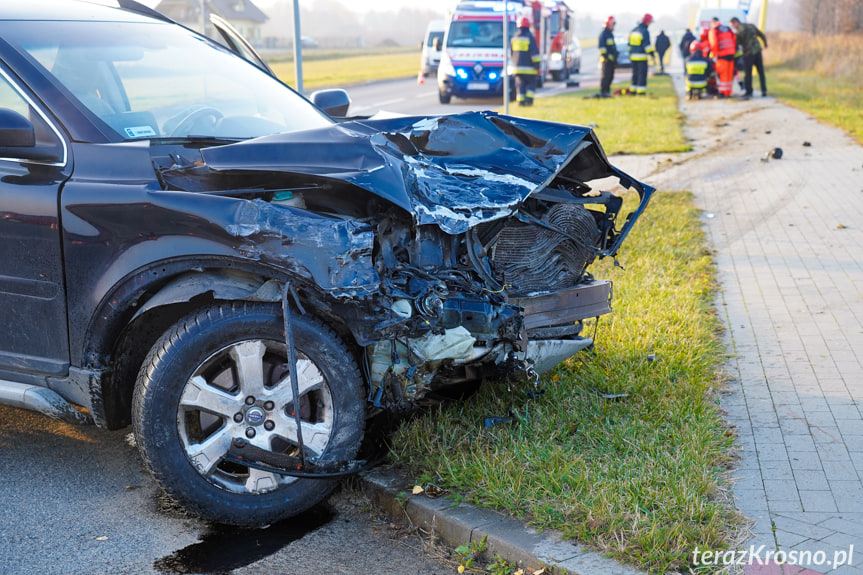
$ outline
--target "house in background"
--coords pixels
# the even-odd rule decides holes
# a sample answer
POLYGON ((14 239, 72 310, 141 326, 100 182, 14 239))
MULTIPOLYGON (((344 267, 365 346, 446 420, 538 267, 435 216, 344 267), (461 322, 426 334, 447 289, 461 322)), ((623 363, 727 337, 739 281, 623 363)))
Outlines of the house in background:
POLYGON ((217 39, 218 34, 213 35, 213 28, 209 21, 209 14, 215 14, 230 22, 237 31, 253 45, 260 46, 263 38, 262 27, 268 18, 251 0, 163 0, 156 6, 157 10, 173 20, 197 31, 202 31, 202 22, 206 22, 205 35, 217 39))

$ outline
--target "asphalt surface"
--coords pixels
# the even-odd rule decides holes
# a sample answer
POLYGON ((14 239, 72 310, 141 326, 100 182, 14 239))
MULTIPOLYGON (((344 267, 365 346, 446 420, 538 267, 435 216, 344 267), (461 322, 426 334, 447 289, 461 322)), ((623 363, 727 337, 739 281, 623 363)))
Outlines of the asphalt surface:
POLYGON ((115 432, 58 423, 38 414, 0 406, 0 549, 0 572, 4 575, 129 575, 191 573, 369 574, 388 573, 427 575, 452 572, 452 565, 443 561, 448 550, 426 546, 428 540, 404 522, 384 517, 348 482, 325 503, 300 516, 262 530, 246 530, 216 526, 192 517, 166 499, 142 465, 128 429, 115 432))

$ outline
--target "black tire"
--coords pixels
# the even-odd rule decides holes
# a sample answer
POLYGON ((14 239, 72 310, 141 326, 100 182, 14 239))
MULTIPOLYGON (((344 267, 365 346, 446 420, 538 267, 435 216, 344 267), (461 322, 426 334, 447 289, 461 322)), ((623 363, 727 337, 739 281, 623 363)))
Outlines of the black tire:
MULTIPOLYGON (((139 374, 133 399, 132 416, 136 441, 144 461, 164 490, 179 503, 207 520, 242 526, 262 526, 300 513, 323 500, 335 485, 335 480, 301 479, 258 471, 222 460, 231 440, 239 436, 258 446, 279 453, 297 454, 293 402, 281 310, 278 305, 248 302, 214 305, 187 316, 166 332, 151 349, 139 374), (247 429, 255 429, 255 437, 248 440, 247 429)), ((317 319, 297 314, 292 319, 297 360, 305 453, 316 453, 321 463, 354 459, 362 441, 364 422, 364 399, 362 379, 355 360, 335 333, 317 319)))
POLYGON ((442 104, 449 104, 452 98, 451 94, 448 94, 443 92, 439 92, 439 102, 442 104))
POLYGON ((551 72, 552 80, 555 81, 560 81, 565 78, 564 77, 562 72, 560 71, 553 71, 551 72))

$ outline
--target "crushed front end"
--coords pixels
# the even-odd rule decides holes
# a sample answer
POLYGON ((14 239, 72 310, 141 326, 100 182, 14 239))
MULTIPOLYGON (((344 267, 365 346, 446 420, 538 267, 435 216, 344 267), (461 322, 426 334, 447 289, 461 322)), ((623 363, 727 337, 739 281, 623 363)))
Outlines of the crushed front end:
POLYGON ((479 112, 451 116, 353 121, 322 130, 277 135, 203 150, 204 167, 165 169, 161 176, 170 185, 213 189, 239 180, 255 186, 254 210, 233 208, 225 229, 250 229, 289 240, 245 248, 264 262, 306 269, 297 283, 300 298, 323 315, 341 323, 364 354, 363 362, 370 403, 377 408, 408 409, 441 388, 489 377, 532 379, 593 342, 582 334, 582 321, 611 312, 612 283, 594 278, 587 269, 596 258, 614 256, 655 190, 611 166, 591 129, 479 112), (638 206, 623 218, 621 197, 589 185, 608 177, 639 194, 638 206), (312 232, 328 241, 296 240, 312 232), (315 216, 313 229, 304 213, 315 216))

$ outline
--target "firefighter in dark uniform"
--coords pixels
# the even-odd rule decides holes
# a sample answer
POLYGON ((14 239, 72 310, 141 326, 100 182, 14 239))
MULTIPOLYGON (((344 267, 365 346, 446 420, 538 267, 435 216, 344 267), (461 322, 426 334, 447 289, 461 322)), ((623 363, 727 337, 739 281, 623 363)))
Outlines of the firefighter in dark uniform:
POLYGON ((511 40, 511 50, 517 89, 518 89, 517 100, 519 106, 532 106, 535 92, 538 79, 538 72, 541 61, 541 56, 535 39, 530 29, 530 19, 522 18, 519 24, 519 29, 517 33, 511 40))
POLYGON ((630 94, 641 95, 646 95, 648 64, 648 56, 655 58, 654 50, 651 44, 648 26, 652 23, 653 17, 649 13, 644 15, 641 21, 631 32, 629 38, 630 57, 632 64, 632 78, 630 90, 630 94))
POLYGON ((704 54, 704 48, 701 43, 697 41, 691 42, 690 54, 685 60, 687 100, 700 99, 707 90, 708 78, 713 71, 712 61, 704 54))
POLYGON ((600 88, 600 97, 605 98, 611 97, 611 85, 613 80, 618 57, 618 53, 613 32, 616 24, 615 18, 611 15, 607 20, 605 27, 600 34, 598 42, 599 50, 602 66, 602 74, 600 88))

